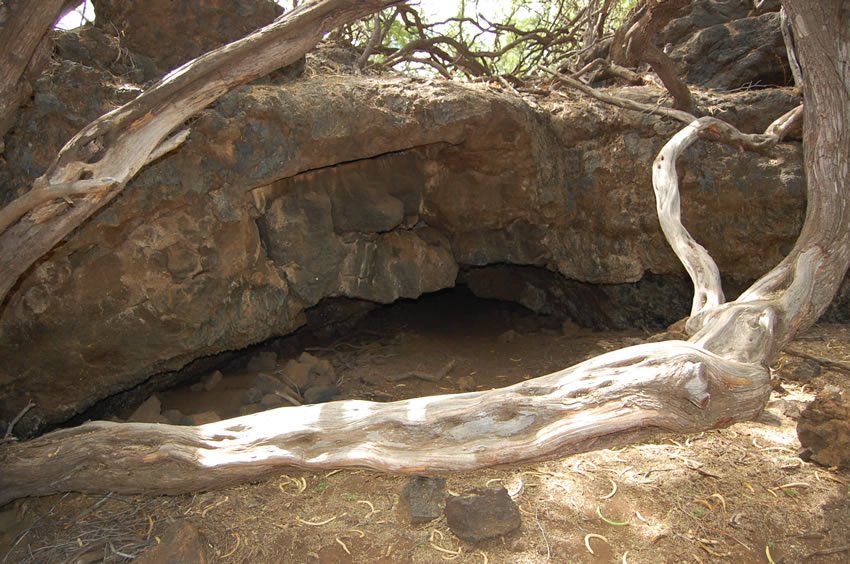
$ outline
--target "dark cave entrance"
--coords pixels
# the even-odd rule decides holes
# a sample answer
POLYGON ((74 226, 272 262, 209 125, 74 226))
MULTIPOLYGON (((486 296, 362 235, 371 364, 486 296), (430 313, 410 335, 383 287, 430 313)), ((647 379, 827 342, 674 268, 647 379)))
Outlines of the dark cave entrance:
POLYGON ((688 313, 690 288, 686 278, 650 275, 635 284, 597 285, 570 281, 543 268, 496 265, 463 269, 454 287, 385 305, 342 298, 327 299, 307 311, 307 324, 293 334, 268 340, 251 347, 196 360, 182 370, 153 377, 140 386, 104 400, 69 423, 74 425, 93 418, 194 425, 286 406, 349 399, 383 401, 500 387, 559 370, 608 350, 640 342, 688 313))

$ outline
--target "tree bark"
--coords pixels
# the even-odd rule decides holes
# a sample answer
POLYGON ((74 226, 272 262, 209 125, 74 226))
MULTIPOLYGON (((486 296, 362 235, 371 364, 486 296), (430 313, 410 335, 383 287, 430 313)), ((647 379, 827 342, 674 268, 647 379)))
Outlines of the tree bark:
POLYGON ((36 180, 25 201, 14 202, 0 211, 0 304, 21 274, 95 212, 113 199, 142 167, 180 144, 188 132, 168 137, 189 118, 235 87, 296 61, 332 29, 402 1, 398 0, 313 0, 285 13, 274 22, 244 38, 203 55, 173 71, 152 88, 134 100, 94 121, 68 142, 42 177, 36 180), (77 196, 72 206, 55 198, 68 198, 70 194, 77 196))
MULTIPOLYGON (((846 0, 783 0, 794 29, 803 70, 805 109, 804 140, 809 202, 805 225, 797 244, 787 258, 735 301, 722 305, 722 295, 708 301, 700 292, 711 290, 713 276, 694 276, 696 313, 687 327, 695 333, 689 340, 640 345, 598 357, 568 369, 499 390, 423 398, 384 404, 354 401, 286 408, 196 427, 94 422, 0 449, 0 505, 18 497, 63 491, 177 493, 259 478, 286 465, 307 468, 364 467, 386 472, 437 473, 547 458, 630 443, 657 433, 684 433, 716 428, 758 416, 770 395, 768 362, 800 330, 812 324, 831 301, 850 263, 850 169, 850 31, 841 25, 849 19, 846 0)), ((659 213, 675 220, 674 207, 663 201, 670 190, 677 190, 675 168, 659 175, 667 186, 660 190, 659 213)), ((665 168, 692 136, 689 132, 673 138, 652 166, 665 168)), ((687 127, 725 135, 723 128, 703 119, 687 127)), ((784 120, 766 132, 780 136, 784 120)))
POLYGON ((13 123, 15 114, 19 106, 31 93, 29 80, 36 77, 49 58, 50 54, 48 33, 53 25, 69 8, 69 0, 7 0, 0 5, 0 135, 0 146, 3 137, 13 123))
POLYGON ((661 2, 657 0, 647 0, 646 5, 646 12, 627 32, 624 37, 625 52, 630 60, 647 62, 660 79, 673 98, 674 108, 691 113, 695 113, 695 106, 688 87, 679 77, 673 61, 660 49, 653 42, 654 37, 659 30, 670 22, 686 4, 688 0, 668 0, 661 2))
POLYGON ((630 443, 660 433, 685 433, 720 427, 758 416, 771 390, 766 368, 722 359, 683 341, 638 346, 609 353, 565 370, 502 389, 446 396, 426 397, 390 403, 347 401, 278 409, 197 427, 181 427, 157 424, 95 422, 48 434, 38 439, 0 449, 0 505, 18 497, 66 491, 174 493, 211 488, 236 481, 254 480, 284 466, 318 469, 360 467, 395 473, 440 473, 475 469, 499 464, 537 460, 630 443))

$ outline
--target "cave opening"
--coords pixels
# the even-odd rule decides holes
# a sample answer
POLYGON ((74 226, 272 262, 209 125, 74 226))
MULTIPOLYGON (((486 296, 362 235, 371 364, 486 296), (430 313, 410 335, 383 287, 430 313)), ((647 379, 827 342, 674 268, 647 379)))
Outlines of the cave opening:
POLYGON ((689 285, 683 277, 649 275, 634 284, 598 285, 569 281, 547 269, 503 264, 461 269, 454 287, 385 305, 345 298, 326 299, 306 312, 306 323, 298 331, 239 350, 199 359, 181 370, 155 376, 135 388, 103 400, 67 423, 71 425, 94 419, 197 425, 276 408, 346 399, 359 399, 380 402, 501 387, 561 369, 609 350, 642 342, 687 314, 689 285))

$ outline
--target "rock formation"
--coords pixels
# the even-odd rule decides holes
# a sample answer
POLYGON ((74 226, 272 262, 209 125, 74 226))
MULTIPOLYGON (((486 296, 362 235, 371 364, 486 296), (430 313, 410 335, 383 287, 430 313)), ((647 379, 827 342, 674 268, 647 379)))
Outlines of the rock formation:
MULTIPOLYGON (((143 170, 116 201, 95 216, 21 279, 0 312, 0 429, 32 398, 37 404, 16 429, 29 434, 76 415, 102 399, 202 358, 290 333, 306 322, 311 309, 339 296, 383 304, 467 282, 477 292, 515 300, 543 312, 556 306, 578 321, 601 327, 667 323, 687 313, 687 284, 657 225, 649 166, 659 147, 679 126, 654 117, 615 109, 576 96, 523 99, 498 87, 389 76, 321 75, 308 67, 307 76, 294 82, 284 75, 236 89, 196 118, 187 144, 143 170), (634 284, 661 286, 665 308, 656 318, 642 318, 631 291, 634 284), (496 265, 518 281, 494 286, 480 269, 496 265)), ((32 103, 19 112, 0 164, 0 205, 26 190, 69 137, 92 119, 138 94, 142 83, 195 52, 144 49, 151 39, 143 30, 124 28, 126 44, 109 37, 104 22, 126 22, 133 2, 95 1, 101 27, 57 35, 57 57, 36 85, 32 103)), ((751 280, 775 265, 795 241, 805 209, 800 145, 788 142, 765 155, 744 154, 713 144, 698 144, 688 152, 682 182, 685 223, 731 279, 751 280)), ((697 90, 698 105, 747 132, 759 131, 798 102, 790 88, 720 94, 697 90)), ((652 87, 621 89, 617 94, 654 102, 661 93, 652 87)), ((255 27, 276 14, 271 8, 249 22, 255 27)), ((699 41, 683 30, 681 42, 699 41)), ((209 29, 228 27, 224 18, 209 29)))

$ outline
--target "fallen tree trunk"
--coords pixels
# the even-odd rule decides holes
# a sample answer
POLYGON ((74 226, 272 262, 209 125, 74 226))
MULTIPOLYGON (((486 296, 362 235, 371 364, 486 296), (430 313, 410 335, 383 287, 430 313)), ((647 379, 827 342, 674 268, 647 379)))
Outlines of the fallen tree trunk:
POLYGON ((21 496, 50 494, 58 491, 175 493, 211 488, 232 482, 256 479, 285 466, 320 469, 358 467, 398 473, 439 473, 468 470, 513 462, 531 461, 626 444, 661 433, 686 433, 725 426, 758 416, 771 390, 766 368, 723 359, 683 341, 637 346, 609 353, 565 370, 502 389, 454 395, 427 397, 389 403, 346 401, 278 409, 196 427, 182 427, 157 424, 95 422, 55 432, 22 444, 9 446, 0 455, 0 505, 21 496))
MULTIPOLYGON (((423 398, 384 404, 354 401, 286 408, 196 427, 96 422, 52 433, 22 444, 7 445, 0 452, 0 505, 18 497, 63 491, 172 493, 211 488, 232 482, 255 479, 287 465, 308 468, 365 467, 387 472, 436 473, 547 458, 630 443, 658 433, 684 433, 716 428, 758 416, 770 393, 767 363, 799 330, 813 323, 830 302, 850 262, 850 208, 847 204, 850 167, 850 38, 840 24, 848 13, 840 0, 822 0, 814 6, 801 0, 784 0, 795 31, 804 72, 805 116, 804 136, 809 200, 805 227, 790 256, 735 301, 724 305, 710 268, 693 277, 696 290, 690 340, 640 345, 603 355, 568 369, 499 390, 423 398), (810 34, 818 28, 818 41, 810 34)), ((653 177, 658 190, 659 175, 666 184, 658 210, 670 228, 668 237, 680 239, 679 251, 688 259, 694 248, 675 224, 678 198, 675 167, 653 177)), ((694 136, 689 132, 673 138, 653 166, 664 168, 694 136)), ((714 262, 706 255, 695 260, 701 268, 714 262)), ((687 128, 710 129, 711 122, 701 121, 687 128)), ((728 135, 719 126, 713 134, 728 135)))

